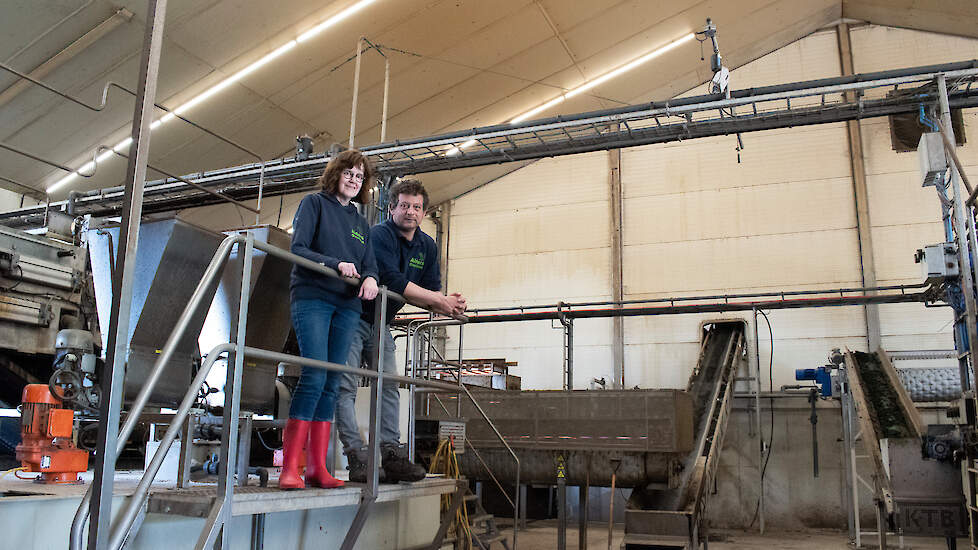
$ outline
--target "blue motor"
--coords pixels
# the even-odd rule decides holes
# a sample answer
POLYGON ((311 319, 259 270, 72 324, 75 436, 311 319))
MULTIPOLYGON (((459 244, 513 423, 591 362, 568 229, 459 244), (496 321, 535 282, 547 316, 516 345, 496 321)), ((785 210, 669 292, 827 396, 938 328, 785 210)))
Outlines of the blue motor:
POLYGON ((820 393, 822 397, 832 397, 832 391, 831 368, 824 366, 816 368, 796 369, 795 374, 796 381, 813 381, 820 385, 821 389, 820 393))

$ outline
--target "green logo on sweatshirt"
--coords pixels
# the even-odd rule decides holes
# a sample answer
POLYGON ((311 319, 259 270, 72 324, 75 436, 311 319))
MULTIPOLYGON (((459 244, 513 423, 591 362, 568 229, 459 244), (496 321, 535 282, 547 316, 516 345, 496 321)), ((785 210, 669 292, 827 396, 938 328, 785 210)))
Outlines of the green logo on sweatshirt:
POLYGON ((414 257, 409 260, 409 266, 418 269, 422 269, 424 266, 425 254, 422 252, 417 255, 419 256, 414 257))
POLYGON ((362 244, 366 243, 365 242, 365 238, 364 235, 359 232, 358 231, 358 230, 354 228, 351 233, 352 238, 353 238, 362 244))

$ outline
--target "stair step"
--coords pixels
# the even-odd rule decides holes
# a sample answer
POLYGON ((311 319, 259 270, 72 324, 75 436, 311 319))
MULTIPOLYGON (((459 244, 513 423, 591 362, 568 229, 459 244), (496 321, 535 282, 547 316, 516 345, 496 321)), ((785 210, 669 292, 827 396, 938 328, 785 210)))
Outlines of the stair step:
POLYGON ((475 524, 493 519, 493 515, 489 514, 480 514, 473 516, 469 517, 469 523, 474 526, 475 524))

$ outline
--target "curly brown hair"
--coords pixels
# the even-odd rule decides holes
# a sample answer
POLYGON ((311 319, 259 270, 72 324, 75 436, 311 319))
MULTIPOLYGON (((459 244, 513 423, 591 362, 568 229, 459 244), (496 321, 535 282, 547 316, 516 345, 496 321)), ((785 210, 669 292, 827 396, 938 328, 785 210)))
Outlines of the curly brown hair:
POLYGON ((389 206, 392 210, 397 207, 399 195, 404 194, 410 196, 422 195, 423 199, 423 207, 426 212, 429 202, 429 197, 428 193, 421 182, 416 179, 403 179, 391 186, 388 193, 389 206))
POLYGON ((362 166, 364 177, 359 193, 351 200, 365 205, 370 202, 370 189, 374 175, 372 167, 367 156, 357 149, 350 149, 341 152, 330 159, 319 181, 322 191, 334 195, 338 192, 339 184, 343 171, 358 166, 362 166))

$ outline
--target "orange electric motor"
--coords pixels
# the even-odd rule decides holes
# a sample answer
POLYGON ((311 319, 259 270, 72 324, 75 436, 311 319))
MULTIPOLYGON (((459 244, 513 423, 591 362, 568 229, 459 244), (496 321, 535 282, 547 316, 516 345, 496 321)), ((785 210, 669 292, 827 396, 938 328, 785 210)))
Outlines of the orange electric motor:
POLYGON ((41 473, 37 480, 44 483, 69 483, 78 482, 78 474, 88 469, 88 452, 76 448, 72 439, 73 425, 73 410, 60 407, 60 402, 51 393, 47 385, 39 384, 31 384, 24 387, 22 409, 22 441, 16 448, 16 457, 27 471, 41 473))

